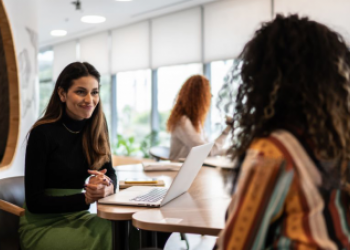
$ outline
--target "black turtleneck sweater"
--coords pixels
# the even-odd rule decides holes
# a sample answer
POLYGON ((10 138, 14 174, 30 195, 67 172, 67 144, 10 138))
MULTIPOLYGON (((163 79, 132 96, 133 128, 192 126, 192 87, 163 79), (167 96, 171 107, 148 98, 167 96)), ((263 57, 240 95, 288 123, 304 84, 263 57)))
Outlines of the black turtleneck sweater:
MULTIPOLYGON (((52 188, 57 189, 83 189, 86 180, 89 175, 87 171, 89 167, 83 151, 82 142, 82 132, 88 120, 79 121, 73 120, 64 113, 62 119, 57 122, 48 124, 40 125, 32 130, 28 139, 26 151, 25 164, 25 195, 27 208, 30 212, 37 213, 55 213, 79 211, 89 209, 89 205, 86 204, 84 193, 73 195, 59 197, 47 196, 43 190, 52 188), (81 132, 76 134, 72 133, 68 129, 81 132), (62 125, 65 124, 67 128, 62 125)), ((102 166, 100 170, 107 169, 106 175, 110 177, 115 187, 116 179, 115 172, 110 161, 102 166)))

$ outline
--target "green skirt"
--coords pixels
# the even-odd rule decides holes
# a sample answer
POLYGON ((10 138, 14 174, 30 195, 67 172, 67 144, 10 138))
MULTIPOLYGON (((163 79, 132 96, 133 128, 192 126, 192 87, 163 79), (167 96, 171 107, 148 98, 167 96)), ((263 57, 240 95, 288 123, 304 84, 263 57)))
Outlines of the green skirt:
MULTIPOLYGON (((95 214, 91 214, 88 210, 83 211, 63 213, 53 213, 37 214, 31 213, 26 209, 26 205, 24 205, 25 210, 25 215, 20 218, 20 225, 19 232, 21 243, 21 250, 93 250, 97 249, 108 250, 112 249, 112 227, 110 221, 100 218, 95 214)), ((76 189, 47 189, 45 194, 52 196, 57 196, 70 195, 83 192, 82 190, 76 189)))

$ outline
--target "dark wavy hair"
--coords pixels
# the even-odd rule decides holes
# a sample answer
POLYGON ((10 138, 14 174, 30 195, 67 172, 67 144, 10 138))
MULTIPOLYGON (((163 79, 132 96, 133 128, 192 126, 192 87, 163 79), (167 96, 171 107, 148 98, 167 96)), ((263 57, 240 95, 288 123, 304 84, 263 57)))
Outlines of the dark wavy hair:
POLYGON ((169 118, 167 122, 167 128, 169 132, 172 132, 175 128, 182 116, 187 116, 190 120, 196 131, 200 131, 200 127, 203 126, 210 107, 211 99, 211 94, 210 85, 208 79, 201 75, 194 75, 187 79, 181 88, 177 97, 176 102, 172 110, 169 118))
POLYGON ((233 132, 235 141, 231 151, 234 156, 242 157, 254 139, 268 136, 272 131, 290 126, 302 131, 311 142, 315 155, 321 159, 330 160, 339 159, 350 160, 350 92, 349 77, 350 53, 342 36, 322 24, 297 15, 283 16, 278 14, 275 19, 270 22, 264 23, 260 29, 255 32, 254 36, 245 46, 238 59, 240 63, 240 84, 236 98, 235 104, 233 132))
MULTIPOLYGON (((110 148, 107 127, 104 115, 102 109, 101 99, 95 109, 92 115, 88 120, 86 127, 84 129, 82 143, 84 152, 91 169, 98 169, 105 163, 111 160, 110 157, 110 148)), ((86 62, 74 62, 65 67, 58 77, 54 89, 47 107, 42 118, 41 118, 32 126, 31 130, 40 125, 59 121, 61 118, 65 108, 65 103, 62 103, 58 94, 58 90, 61 86, 66 93, 72 85, 73 81, 85 76, 93 76, 100 83, 100 74, 92 65, 86 62)))

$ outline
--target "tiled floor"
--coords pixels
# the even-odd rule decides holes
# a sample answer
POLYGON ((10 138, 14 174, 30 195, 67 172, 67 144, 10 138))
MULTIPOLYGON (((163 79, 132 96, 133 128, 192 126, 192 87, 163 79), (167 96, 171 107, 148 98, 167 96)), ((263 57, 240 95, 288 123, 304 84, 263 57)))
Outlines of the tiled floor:
MULTIPOLYGON (((188 249, 193 250, 212 250, 215 243, 217 237, 204 235, 205 236, 203 236, 196 234, 186 234, 187 237, 189 242, 190 248, 188 249)), ((184 241, 181 241, 179 233, 173 233, 169 239, 164 249, 167 250, 187 250, 186 245, 184 241)))

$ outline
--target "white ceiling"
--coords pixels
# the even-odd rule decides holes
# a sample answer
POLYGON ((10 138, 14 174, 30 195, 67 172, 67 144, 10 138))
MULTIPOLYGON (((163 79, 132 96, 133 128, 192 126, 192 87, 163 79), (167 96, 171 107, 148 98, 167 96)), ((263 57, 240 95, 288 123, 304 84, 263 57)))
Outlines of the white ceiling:
POLYGON ((81 4, 81 10, 75 10, 75 6, 71 3, 76 0, 38 0, 38 22, 39 44, 40 48, 50 46, 59 43, 107 30, 159 16, 172 12, 220 0, 134 0, 131 2, 118 2, 114 0, 80 0, 81 4), (106 22, 99 24, 93 24, 81 23, 80 18, 85 15, 101 15, 106 17, 106 22), (64 37, 52 37, 49 32, 55 29, 64 29, 69 33, 64 37))

